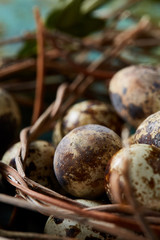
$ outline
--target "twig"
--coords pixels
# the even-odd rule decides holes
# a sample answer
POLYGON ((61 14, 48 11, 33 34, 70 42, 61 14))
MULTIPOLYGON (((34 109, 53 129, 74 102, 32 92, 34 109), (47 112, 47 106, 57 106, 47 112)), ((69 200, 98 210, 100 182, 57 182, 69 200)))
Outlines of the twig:
POLYGON ((27 60, 20 62, 18 62, 0 69, 0 78, 13 73, 16 72, 18 72, 32 67, 35 66, 36 62, 34 59, 27 59, 27 60))
POLYGON ((120 52, 122 49, 131 44, 132 44, 133 41, 138 35, 140 33, 143 31, 146 31, 150 26, 150 22, 148 18, 144 17, 142 17, 139 22, 136 26, 126 30, 121 33, 118 34, 114 40, 114 47, 110 54, 112 56, 117 56, 120 52))
POLYGON ((36 81, 35 98, 33 110, 32 119, 32 124, 36 121, 41 113, 42 109, 43 98, 44 92, 44 44, 43 29, 43 25, 41 21, 40 13, 37 7, 35 10, 35 16, 37 27, 37 66, 37 77, 36 81))
POLYGON ((28 33, 22 36, 16 37, 15 37, 3 40, 0 41, 0 46, 9 44, 18 43, 22 41, 30 40, 35 39, 35 34, 28 33))

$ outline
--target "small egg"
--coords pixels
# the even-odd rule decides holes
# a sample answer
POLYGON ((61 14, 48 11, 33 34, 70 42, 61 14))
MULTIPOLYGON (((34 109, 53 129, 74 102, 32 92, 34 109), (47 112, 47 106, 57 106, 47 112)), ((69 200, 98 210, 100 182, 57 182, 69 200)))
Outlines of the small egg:
POLYGON ((133 144, 127 148, 123 148, 114 155, 111 159, 107 166, 105 176, 105 189, 107 194, 112 202, 117 202, 112 191, 111 184, 110 180, 111 174, 117 172, 120 177, 119 181, 120 189, 120 196, 123 203, 126 203, 126 197, 124 193, 123 184, 124 179, 123 178, 123 160, 126 159, 129 163, 129 174, 131 186, 132 191, 138 203, 143 206, 147 207, 151 209, 160 209, 160 150, 153 146, 145 144, 133 144))
POLYGON ((156 112, 157 113, 152 114, 145 119, 138 127, 135 133, 134 139, 135 143, 142 143, 151 145, 155 145, 155 146, 160 148, 160 111, 156 112))
POLYGON ((64 136, 69 132, 75 128, 83 125, 92 124, 97 124, 105 126, 111 129, 120 135, 123 124, 122 120, 118 115, 111 104, 107 103, 97 100, 84 100, 71 106, 63 118, 58 121, 54 128, 53 135, 53 142, 56 146, 64 136))
POLYGON ((127 122, 136 128, 137 128, 142 121, 147 117, 155 112, 159 111, 160 101, 160 73, 154 68, 147 66, 136 65, 134 66, 130 66, 120 70, 113 77, 110 82, 109 87, 109 92, 111 101, 115 109, 120 116, 127 122))
MULTIPOLYGON (((90 226, 88 225, 82 224, 74 220, 66 219, 62 219, 54 217, 55 216, 50 216, 47 220, 47 221, 44 228, 44 233, 53 235, 58 237, 62 237, 75 238, 80 240, 84 240, 88 239, 92 240, 100 240, 115 239, 115 237, 114 237, 109 234, 103 233, 96 230, 90 226)), ((87 206, 85 207, 91 207, 101 205, 100 202, 88 200, 80 199, 75 200, 77 201, 85 205, 87 206)))
POLYGON ((17 137, 20 129, 21 120, 21 116, 20 111, 18 105, 10 93, 5 90, 1 88, 0 89, 0 137, 0 158, 8 148, 13 144, 17 137))
MULTIPOLYGON (((25 170, 26 176, 33 180, 34 181, 46 187, 53 188, 54 186, 55 180, 57 183, 53 170, 53 158, 55 150, 54 148, 49 142, 41 140, 38 140, 33 142, 29 145, 29 149, 26 161, 26 166, 25 170)), ((15 158, 17 154, 17 152, 20 148, 21 147, 21 143, 19 142, 15 144, 12 147, 6 151, 2 158, 2 162, 3 162, 15 168, 15 158)))
POLYGON ((54 160, 54 171, 60 185, 70 194, 77 197, 88 198, 94 198, 104 193, 104 174, 106 165, 108 161, 112 156, 115 153, 122 147, 120 138, 115 132, 108 128, 101 125, 93 124, 89 124, 74 129, 62 138, 55 151, 54 160))

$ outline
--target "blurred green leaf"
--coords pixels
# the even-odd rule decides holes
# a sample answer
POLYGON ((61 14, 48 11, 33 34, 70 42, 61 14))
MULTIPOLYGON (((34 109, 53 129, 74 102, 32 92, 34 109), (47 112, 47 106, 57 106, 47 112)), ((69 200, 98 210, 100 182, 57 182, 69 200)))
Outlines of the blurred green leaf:
POLYGON ((104 28, 105 23, 104 21, 97 18, 93 17, 89 15, 85 15, 81 18, 80 18, 78 22, 67 29, 59 28, 59 30, 63 31, 75 36, 79 37, 83 37, 89 34, 99 30, 103 28, 104 28))
POLYGON ((106 0, 84 0, 81 7, 81 12, 82 10, 83 14, 88 14, 92 12, 103 5, 103 4, 107 2, 106 0))
POLYGON ((66 5, 64 4, 61 8, 53 9, 51 13, 49 15, 46 20, 46 26, 51 29, 56 28, 66 29, 74 25, 78 20, 79 22, 79 18, 81 18, 81 15, 80 8, 83 1, 84 0, 73 0, 66 4, 66 5))
POLYGON ((33 56, 32 57, 36 56, 37 49, 36 44, 36 40, 27 40, 24 44, 23 46, 19 51, 17 55, 18 58, 25 58, 29 57, 33 56))
MULTIPOLYGON (((104 21, 92 16, 92 14, 90 14, 91 10, 87 13, 84 14, 81 10, 82 5, 84 1, 85 0, 72 0, 67 4, 60 8, 54 9, 49 15, 46 20, 46 26, 51 29, 57 29, 59 30, 76 36, 81 37, 85 36, 95 31, 99 30, 103 28, 105 23, 104 21)), ((100 2, 94 0, 95 5, 93 6, 92 4, 92 10, 101 5, 104 0, 98 1, 100 2)))

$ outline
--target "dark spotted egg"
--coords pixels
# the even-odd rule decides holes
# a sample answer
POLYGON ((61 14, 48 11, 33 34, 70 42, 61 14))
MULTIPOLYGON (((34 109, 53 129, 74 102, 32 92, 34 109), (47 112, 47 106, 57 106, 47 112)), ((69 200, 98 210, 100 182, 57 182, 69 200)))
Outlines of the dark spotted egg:
POLYGON ((127 158, 129 169, 128 168, 131 186, 132 191, 138 203, 143 206, 147 207, 151 209, 160 209, 160 150, 153 146, 145 144, 133 144, 127 148, 123 148, 114 155, 111 160, 106 169, 105 180, 105 186, 106 192, 112 202, 116 202, 115 196, 112 188, 110 178, 111 180, 112 173, 116 173, 119 175, 120 193, 120 198, 123 203, 127 202, 123 186, 124 179, 123 178, 123 160, 127 158))
POLYGON ((122 119, 120 118, 116 112, 111 104, 107 103, 97 100, 84 100, 71 106, 63 118, 63 119, 59 120, 55 126, 53 134, 53 141, 56 146, 64 136, 70 131, 77 127, 88 124, 97 124, 105 126, 111 129, 117 133, 118 134, 120 134, 122 129, 123 123, 122 119))
POLYGON ((138 127, 134 135, 134 139, 135 143, 142 143, 151 145, 155 145, 156 147, 160 148, 160 111, 156 112, 157 113, 152 114, 143 121, 138 127))
MULTIPOLYGON (((110 235, 111 234, 103 233, 101 232, 96 230, 92 227, 88 225, 80 223, 74 220, 61 218, 57 218, 53 216, 50 216, 47 220, 47 221, 44 228, 44 233, 60 237, 74 238, 78 240, 103 240, 115 239, 116 238, 110 235)), ((75 200, 79 202, 80 202, 88 207, 92 207, 96 206, 101 205, 99 202, 95 201, 90 201, 82 199, 75 200)))
POLYGON ((106 165, 108 161, 121 147, 121 139, 115 132, 108 128, 101 125, 93 124, 89 124, 74 129, 62 138, 55 151, 54 160, 54 171, 59 183, 67 192, 76 197, 89 198, 89 199, 94 198, 104 193, 104 174, 106 165))
POLYGON ((119 71, 115 74, 111 80, 109 85, 109 89, 111 101, 114 107, 117 112, 125 121, 129 123, 133 126, 137 128, 137 127, 146 117, 160 110, 160 73, 156 69, 146 66, 141 66, 135 65, 137 66, 130 66, 123 69, 119 71))
MULTIPOLYGON (((42 185, 51 188, 55 185, 54 184, 55 178, 53 170, 53 158, 55 150, 53 146, 49 143, 46 141, 39 140, 32 142, 29 146, 28 155, 27 155, 25 172, 26 176, 42 185)), ((19 142, 15 144, 10 148, 10 149, 6 151, 2 158, 2 162, 3 162, 15 168, 15 158, 17 154, 18 149, 20 149, 21 143, 19 142)))
POLYGON ((0 137, 0 158, 4 153, 16 139, 18 135, 20 128, 21 120, 21 116, 20 111, 18 105, 15 100, 10 93, 1 88, 0 89, 0 137))

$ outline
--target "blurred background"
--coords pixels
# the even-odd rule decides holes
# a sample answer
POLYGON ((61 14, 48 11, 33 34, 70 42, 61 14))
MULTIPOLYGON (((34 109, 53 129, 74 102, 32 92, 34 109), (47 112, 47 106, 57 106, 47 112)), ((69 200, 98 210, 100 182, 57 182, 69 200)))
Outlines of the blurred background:
MULTIPOLYGON (((42 17, 45 18, 50 11, 53 6, 54 8, 55 1, 49 0, 44 1, 42 0, 29 0, 25 1, 19 0, 0 0, 0 39, 7 39, 12 37, 16 37, 24 34, 29 31, 33 31, 35 28, 35 23, 33 14, 33 10, 35 6, 39 7, 42 17)), ((20 48, 21 44, 17 44, 13 46, 5 46, 1 47, 1 51, 0 52, 1 56, 10 56, 16 53, 19 48, 20 48)))
MULTIPOLYGON (((107 16, 112 16, 112 12, 113 13, 118 11, 126 5, 126 11, 123 11, 123 15, 119 17, 116 28, 120 30, 125 29, 133 25, 143 16, 148 16, 151 20, 154 25, 159 26, 160 22, 160 0, 148 0, 136 1, 123 0, 119 1, 113 0, 85 0, 81 1, 61 0, 44 0, 29 0, 25 1, 19 0, 0 0, 0 39, 2 40, 14 37, 21 36, 26 33, 35 30, 35 21, 33 13, 34 8, 38 7, 45 23, 52 13, 52 17, 57 15, 58 11, 66 9, 70 5, 70 8, 68 8, 68 15, 72 16, 72 21, 75 22, 77 21, 77 16, 74 16, 73 13, 78 5, 74 3, 74 2, 80 3, 83 13, 90 13, 95 16, 101 19, 106 18, 106 26, 108 22, 107 16), (72 2, 75 4, 70 4, 72 2)), ((20 48, 22 44, 21 43, 13 45, 6 45, 0 46, 0 52, 1 56, 10 56, 16 54, 20 48)), ((57 28, 61 29, 62 22, 67 20, 63 18, 60 18, 61 25, 53 26, 57 24, 55 23, 49 24, 52 29, 57 28)), ((96 30, 100 29, 100 27, 95 28, 91 30, 92 34, 96 30)), ((93 22, 94 25, 98 24, 97 22, 93 22)), ((152 59, 153 63, 155 61, 152 59)))

